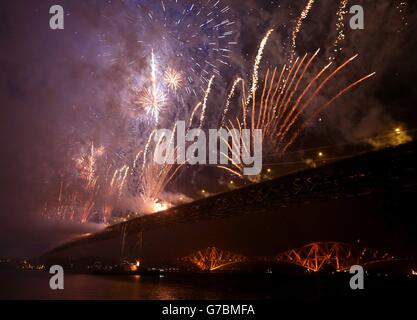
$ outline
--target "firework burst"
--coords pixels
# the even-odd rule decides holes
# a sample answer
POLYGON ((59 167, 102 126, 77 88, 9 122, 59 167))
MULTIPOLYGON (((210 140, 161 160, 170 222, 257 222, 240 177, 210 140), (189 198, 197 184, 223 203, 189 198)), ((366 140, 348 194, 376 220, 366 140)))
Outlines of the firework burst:
POLYGON ((146 114, 152 118, 157 124, 159 120, 159 115, 166 103, 166 95, 160 87, 158 83, 157 74, 157 66, 155 56, 152 49, 151 62, 151 84, 150 88, 145 89, 143 93, 140 96, 138 101, 143 107, 146 111, 146 114))
POLYGON ((166 104, 167 100, 165 93, 161 90, 157 88, 155 89, 149 89, 147 88, 141 93, 138 99, 138 103, 143 107, 149 117, 156 123, 158 123, 159 119, 160 112, 162 111, 166 104))
MULTIPOLYGON (((236 40, 238 35, 232 9, 221 0, 165 0, 161 1, 143 0, 128 0, 119 5, 110 1, 102 11, 102 17, 111 24, 121 24, 119 17, 113 12, 123 12, 126 18, 122 23, 127 30, 135 30, 138 36, 134 43, 137 47, 137 52, 148 52, 153 48, 158 56, 159 67, 164 71, 159 83, 159 90, 166 95, 168 90, 173 93, 171 105, 177 104, 182 107, 188 103, 195 104, 205 90, 212 75, 221 76, 222 70, 230 68, 230 55, 234 47, 238 44, 236 40)), ((103 53, 99 56, 108 63, 114 64, 122 62, 126 63, 132 72, 131 78, 134 83, 138 82, 138 88, 143 89, 143 80, 137 71, 143 68, 137 56, 127 57, 120 52, 120 47, 123 43, 115 43, 113 39, 106 35, 102 35, 99 40, 103 47, 103 53)), ((128 96, 124 99, 130 104, 137 99, 128 96)), ((146 106, 153 106, 148 102, 146 106)))
MULTIPOLYGON (((221 67, 229 65, 230 51, 236 43, 234 39, 234 24, 230 17, 229 7, 216 0, 198 1, 194 0, 132 1, 123 2, 129 8, 127 18, 129 25, 141 38, 137 40, 138 51, 144 55, 136 58, 141 64, 137 66, 136 61, 128 61, 129 71, 139 80, 126 88, 134 93, 134 98, 129 94, 129 105, 143 112, 145 121, 140 122, 141 138, 119 152, 127 155, 117 160, 105 160, 107 152, 104 148, 96 148, 93 143, 83 150, 83 155, 76 161, 77 179, 81 181, 79 190, 73 191, 68 180, 62 178, 55 187, 54 200, 57 204, 57 214, 60 218, 88 222, 94 219, 111 224, 114 211, 125 217, 120 208, 125 208, 126 199, 134 198, 136 202, 128 208, 137 215, 167 209, 174 201, 168 200, 167 193, 169 186, 179 175, 182 165, 170 164, 159 164, 154 161, 155 151, 162 142, 154 139, 158 128, 178 117, 178 110, 189 116, 187 133, 193 128, 205 128, 212 116, 213 87, 221 82, 221 67)), ((243 129, 262 130, 265 156, 284 154, 319 115, 326 111, 338 99, 371 77, 373 73, 359 78, 336 90, 337 78, 357 57, 350 58, 337 66, 332 56, 324 65, 319 62, 319 51, 297 57, 297 37, 314 4, 314 0, 308 0, 295 24, 288 50, 285 64, 261 70, 264 52, 275 33, 273 29, 268 30, 261 40, 254 60, 249 79, 242 75, 236 76, 228 89, 218 123, 233 132, 233 140, 240 141, 240 149, 253 150, 253 138, 249 144, 241 139, 243 129)), ((224 141, 228 147, 229 166, 221 166, 225 171, 244 179, 243 166, 235 161, 240 156, 228 141, 224 141)), ((334 47, 339 54, 344 35, 344 16, 348 0, 340 0, 336 29, 337 37, 334 47)), ((114 53, 108 52, 116 63, 124 57, 114 57, 114 53)), ((174 147, 174 164, 177 156, 177 151, 174 147)), ((46 203, 44 212, 49 210, 46 203)), ((175 144, 173 136, 170 143, 175 144)))
POLYGON ((176 92, 182 88, 183 82, 183 78, 181 73, 171 68, 168 68, 165 73, 164 79, 169 89, 175 92, 176 92))

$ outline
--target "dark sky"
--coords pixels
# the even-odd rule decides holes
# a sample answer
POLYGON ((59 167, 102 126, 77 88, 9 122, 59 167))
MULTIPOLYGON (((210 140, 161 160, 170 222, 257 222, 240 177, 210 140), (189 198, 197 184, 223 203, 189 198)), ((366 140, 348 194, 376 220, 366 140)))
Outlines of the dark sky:
MULTIPOLYGON (((0 255, 18 256, 36 253, 73 234, 78 234, 90 228, 75 224, 46 222, 40 218, 40 211, 49 194, 55 194, 60 176, 69 171, 76 156, 86 149, 91 141, 104 145, 115 154, 131 147, 132 135, 130 116, 131 108, 125 107, 127 95, 126 88, 131 73, 143 70, 147 56, 137 45, 137 38, 153 39, 147 28, 127 21, 128 17, 120 1, 113 1, 111 5, 106 1, 18 0, 0 2, 0 98, 1 116, 0 137, 1 141, 0 172, 0 255), (60 3, 65 9, 65 30, 53 31, 49 28, 49 6, 60 3)), ((400 1, 392 0, 355 1, 365 7, 365 30, 353 32, 346 27, 346 38, 343 44, 345 57, 360 53, 355 66, 346 76, 353 77, 376 71, 378 76, 341 101, 330 111, 324 128, 314 128, 316 136, 323 132, 332 132, 314 143, 318 145, 348 141, 386 132, 393 126, 400 124, 410 129, 417 127, 416 97, 417 89, 415 84, 417 47, 416 38, 417 6, 415 1, 398 9, 400 1)), ((306 1, 241 1, 223 0, 231 6, 230 15, 237 21, 234 27, 237 44, 232 55, 232 68, 225 71, 215 90, 219 97, 224 94, 223 83, 231 83, 234 73, 243 70, 248 71, 256 53, 258 43, 269 27, 278 29, 265 52, 265 63, 279 65, 285 62, 290 32, 306 1)), ((311 52, 322 47, 321 58, 325 59, 334 42, 337 1, 316 0, 316 4, 305 21, 297 41, 297 53, 311 52)), ((140 147, 145 137, 138 137, 135 143, 140 147)), ((203 184, 211 178, 200 173, 203 184)), ((134 135, 140 134, 140 126, 134 129, 134 135)))

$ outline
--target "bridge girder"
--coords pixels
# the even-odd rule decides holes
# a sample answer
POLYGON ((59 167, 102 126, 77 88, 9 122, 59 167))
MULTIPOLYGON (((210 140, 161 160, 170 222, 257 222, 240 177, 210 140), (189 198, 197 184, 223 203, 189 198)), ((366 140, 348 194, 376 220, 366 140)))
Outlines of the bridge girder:
POLYGON ((202 271, 211 271, 220 269, 228 265, 244 262, 254 262, 258 261, 269 262, 281 262, 288 263, 300 266, 310 271, 316 272, 328 269, 336 271, 343 271, 348 269, 353 265, 364 265, 374 262, 391 260, 395 258, 387 253, 372 249, 355 246, 338 242, 315 242, 299 248, 289 250, 274 256, 258 257, 247 257, 243 255, 230 252, 214 247, 210 247, 204 250, 200 250, 181 259, 182 262, 189 263, 195 266, 202 271))
POLYGON ((240 262, 246 261, 247 258, 245 256, 222 250, 215 247, 210 247, 206 249, 198 251, 192 254, 181 259, 183 262, 190 263, 194 265, 198 268, 203 271, 213 271, 221 268, 227 265, 240 262))

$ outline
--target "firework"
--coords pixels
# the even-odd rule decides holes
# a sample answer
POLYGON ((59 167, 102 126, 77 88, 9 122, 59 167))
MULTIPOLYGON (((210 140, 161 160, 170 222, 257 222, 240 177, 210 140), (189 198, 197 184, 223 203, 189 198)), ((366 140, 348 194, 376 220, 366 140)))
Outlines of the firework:
POLYGON ((78 174, 76 184, 64 183, 64 177, 61 177, 59 185, 56 212, 52 208, 45 213, 48 218, 62 219, 84 223, 91 221, 109 223, 111 214, 114 207, 122 197, 127 188, 128 174, 131 170, 129 166, 123 166, 118 169, 113 170, 111 165, 106 165, 105 149, 103 146, 95 148, 93 142, 88 146, 88 151, 75 160, 75 166, 78 174))
POLYGON ((182 88, 183 80, 182 74, 171 68, 168 68, 165 73, 165 75, 164 79, 169 89, 175 92, 182 88))
MULTIPOLYGON (((237 25, 234 21, 232 10, 221 0, 167 0, 159 1, 145 0, 141 1, 129 0, 120 5, 111 1, 102 9, 101 16, 110 24, 122 25, 126 30, 134 30, 138 34, 136 43, 138 52, 145 52, 152 48, 157 52, 160 65, 165 67, 165 86, 176 94, 173 98, 183 105, 185 101, 194 104, 204 91, 212 74, 220 77, 223 69, 230 67, 230 54, 237 43, 238 34, 235 30, 237 25), (114 12, 120 12, 127 18, 121 22, 119 13, 115 16, 114 12), (177 72, 167 74, 170 70, 181 70, 181 75, 177 72)), ((124 43, 118 43, 106 34, 102 34, 99 40, 103 47, 103 52, 99 55, 108 63, 116 63, 125 62, 132 71, 133 77, 137 77, 134 70, 141 67, 134 55, 130 57, 120 53, 119 47, 124 43)), ((140 78, 139 88, 142 84, 140 78)))
POLYGON ((329 57, 329 60, 334 60, 337 54, 341 52, 342 48, 340 44, 344 41, 346 36, 345 35, 344 31, 345 25, 345 17, 348 12, 346 9, 348 5, 349 0, 340 0, 339 8, 336 14, 337 18, 336 25, 336 30, 337 36, 335 41, 333 45, 333 55, 329 57))
POLYGON ((222 128, 225 124, 226 117, 229 111, 231 100, 235 94, 235 91, 238 84, 242 82, 243 84, 243 79, 239 77, 234 81, 234 82, 231 89, 226 101, 225 107, 223 113, 221 123, 222 128))
MULTIPOLYGON (((242 132, 242 126, 250 126, 253 134, 255 129, 261 129, 267 150, 264 156, 271 154, 283 154, 316 117, 325 111, 339 98, 375 74, 371 73, 353 82, 340 90, 320 107, 316 108, 313 107, 315 99, 326 89, 334 78, 356 59, 357 55, 353 56, 337 67, 326 76, 326 72, 330 69, 332 63, 325 64, 318 72, 312 74, 311 80, 306 80, 305 75, 310 72, 319 52, 317 51, 312 55, 305 54, 302 58, 296 58, 289 68, 283 67, 277 81, 277 66, 272 71, 268 68, 264 80, 264 84, 260 93, 258 88, 252 92, 252 112, 247 118, 246 105, 242 105, 242 119, 237 118, 233 121, 229 120, 228 129, 237 129, 238 132, 242 132)), ((232 166, 221 166, 221 168, 242 178, 243 166, 232 159, 237 156, 229 143, 225 141, 232 156, 226 155, 232 166)), ((245 142, 238 137, 233 137, 241 142, 241 147, 251 151, 251 145, 245 145, 245 142)), ((258 72, 260 60, 256 59, 258 66, 253 68, 254 72, 258 72)))
POLYGON ((108 204, 104 206, 103 211, 103 218, 105 223, 109 223, 107 222, 111 221, 113 211, 114 207, 110 204, 108 204))
POLYGON ((157 124, 159 120, 159 115, 166 103, 166 97, 164 93, 159 89, 153 90, 145 89, 139 98, 139 102, 145 110, 147 115, 151 117, 152 120, 157 124))
POLYGON ((210 94, 214 78, 214 76, 212 76, 209 81, 207 87, 202 104, 202 106, 200 118, 200 129, 201 129, 204 123, 206 111, 207 106, 207 102, 209 94, 210 94))
POLYGON ((127 178, 130 167, 126 165, 124 165, 124 166, 120 168, 115 170, 112 179, 110 183, 110 192, 113 192, 115 189, 119 198, 122 194, 123 190, 126 185, 126 178, 127 178))
POLYGON ((95 144, 91 143, 91 153, 89 157, 88 174, 87 180, 87 184, 88 188, 91 188, 94 184, 95 178, 95 174, 96 160, 94 152, 94 145, 95 144))
POLYGON ((189 119, 189 125, 187 129, 187 133, 188 133, 192 126, 195 115, 197 111, 201 108, 202 104, 200 101, 194 108, 189 119))
POLYGON ((104 147, 95 148, 93 142, 91 142, 88 153, 86 153, 79 158, 75 160, 78 171, 80 177, 85 183, 85 187, 90 190, 94 189, 94 187, 97 181, 97 177, 96 173, 97 169, 97 159, 103 156, 105 152, 104 147))
MULTIPOLYGON (((180 112, 189 115, 187 132, 193 128, 205 128, 209 113, 207 108, 212 99, 214 82, 221 83, 221 67, 229 65, 230 48, 234 45, 233 22, 228 18, 229 8, 217 0, 193 1, 165 0, 161 2, 142 0, 135 5, 127 20, 143 39, 138 40, 138 50, 149 55, 146 66, 136 66, 134 61, 128 61, 129 69, 138 81, 128 87, 135 95, 135 108, 143 111, 151 121, 140 122, 144 129, 140 138, 123 150, 114 151, 113 156, 102 147, 95 147, 93 143, 86 148, 75 164, 78 171, 76 191, 71 188, 69 180, 63 178, 55 186, 53 204, 57 206, 57 216, 61 219, 69 219, 83 222, 96 221, 111 223, 113 219, 113 212, 125 212, 127 207, 137 215, 165 210, 175 201, 170 200, 167 189, 180 172, 182 165, 159 164, 154 161, 155 152, 162 141, 154 141, 157 130, 161 125, 173 120, 167 114, 171 111, 177 117, 180 112), (134 199, 134 205, 126 205, 127 200, 134 199), (138 153, 137 145, 143 146, 138 153)), ((355 56, 336 67, 335 59, 322 65, 317 61, 319 52, 296 57, 297 37, 314 4, 314 0, 308 0, 291 34, 291 51, 287 53, 288 61, 283 65, 262 69, 264 52, 274 33, 274 29, 268 30, 260 42, 249 80, 242 76, 234 77, 224 102, 219 125, 230 130, 235 141, 240 141, 240 148, 251 151, 254 143, 241 140, 243 129, 261 129, 265 143, 264 156, 275 155, 280 156, 287 151, 313 120, 328 109, 339 98, 374 75, 369 74, 335 91, 337 83, 335 79, 355 60, 355 56), (331 97, 324 100, 316 98, 331 97)), ((238 153, 228 141, 224 141, 228 147, 229 166, 221 166, 225 171, 243 179, 243 161, 236 161, 243 152, 238 153)), ((338 13, 337 38, 334 47, 339 48, 344 36, 343 20, 348 0, 341 0, 338 13)), ((178 150, 174 148, 174 164, 178 158, 178 150)), ((44 205, 45 216, 51 205, 44 205)), ((259 181, 259 177, 252 177, 252 181, 259 181)))
POLYGON ((140 157, 143 153, 145 151, 140 150, 142 151, 140 151, 137 153, 133 162, 133 169, 137 168, 137 165, 140 157))
POLYGON ((250 102, 250 101, 258 88, 259 75, 259 68, 262 58, 264 50, 265 47, 269 39, 269 38, 274 30, 270 29, 266 34, 262 40, 259 47, 258 52, 256 56, 254 66, 253 65, 252 82, 250 92, 250 93, 246 102, 247 106, 250 102))
POLYGON ((85 203, 82 209, 81 214, 80 222, 83 223, 84 223, 88 222, 95 204, 95 202, 94 195, 92 195, 85 203))
POLYGON ((315 0, 308 0, 306 5, 302 11, 297 21, 292 33, 291 40, 291 51, 289 61, 291 65, 293 61, 296 54, 296 46, 297 38, 302 26, 303 20, 306 19, 310 11, 314 4, 315 0))
POLYGON ((151 84, 150 88, 146 88, 142 94, 139 98, 139 102, 143 107, 146 111, 147 115, 149 115, 157 124, 159 120, 159 115, 166 103, 166 96, 165 94, 158 84, 157 75, 157 67, 155 57, 153 50, 152 49, 151 62, 151 84))
POLYGON ((402 24, 402 28, 400 28, 396 31, 400 34, 403 30, 403 28, 408 26, 408 22, 406 16, 407 9, 408 5, 408 2, 406 1, 401 0, 397 0, 395 5, 398 12, 399 13, 402 24))
POLYGON ((143 152, 143 158, 142 167, 142 171, 144 171, 147 162, 148 156, 147 158, 149 150, 152 139, 156 132, 156 129, 154 129, 149 136, 143 152))
POLYGON ((59 189, 58 203, 57 214, 59 218, 61 215, 62 199, 63 193, 62 195, 63 191, 63 178, 61 178, 60 188, 59 189))
MULTIPOLYGON (((154 144, 154 148, 151 148, 151 143, 154 136, 154 132, 152 132, 148 140, 147 148, 143 158, 143 165, 140 183, 140 197, 145 204, 145 207, 150 208, 152 213, 169 206, 167 203, 162 201, 163 193, 167 186, 175 177, 182 166, 170 164, 166 162, 162 165, 158 164, 154 161, 154 153, 161 142, 162 137, 154 144), (150 158, 148 158, 148 154, 152 154, 150 158)), ((174 138, 176 130, 175 127, 170 142, 173 147, 174 143, 174 138)), ((175 159, 172 163, 176 162, 177 149, 174 148, 175 159)))

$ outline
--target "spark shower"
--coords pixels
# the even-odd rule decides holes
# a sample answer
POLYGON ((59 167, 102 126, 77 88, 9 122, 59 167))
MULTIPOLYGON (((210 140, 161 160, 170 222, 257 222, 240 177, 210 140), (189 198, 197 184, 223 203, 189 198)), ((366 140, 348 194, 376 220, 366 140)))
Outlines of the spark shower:
MULTIPOLYGON (((233 56, 238 54, 239 27, 231 7, 218 0, 192 0, 137 1, 133 0, 115 4, 109 3, 99 12, 102 19, 122 32, 133 34, 136 40, 133 44, 136 59, 129 61, 125 87, 120 94, 123 98, 120 110, 134 110, 126 120, 132 127, 141 128, 131 133, 133 143, 129 143, 115 154, 113 146, 106 146, 92 139, 74 160, 74 177, 62 175, 56 190, 56 198, 44 202, 43 215, 50 219, 72 220, 84 223, 89 222, 112 223, 139 215, 153 213, 192 200, 192 196, 182 194, 176 191, 174 180, 192 169, 186 163, 215 164, 220 175, 252 182, 259 182, 263 157, 274 155, 279 158, 289 150, 305 130, 336 101, 373 76, 371 72, 339 85, 337 80, 358 56, 348 57, 338 64, 336 59, 344 40, 343 27, 340 21, 344 16, 347 1, 341 1, 338 12, 337 39, 328 46, 334 50, 325 63, 320 62, 320 50, 297 57, 297 41, 307 17, 314 8, 315 1, 308 1, 302 11, 296 13, 297 19, 293 21, 285 57, 279 57, 278 62, 286 59, 286 63, 276 66, 272 60, 264 61, 265 50, 276 41, 278 32, 276 28, 267 29, 258 35, 257 51, 250 69, 231 78, 227 76, 233 69, 233 56), (205 154, 203 149, 205 132, 228 133, 205 154), (117 27, 121 13, 128 29, 117 27), (175 145, 174 133, 183 137, 181 144, 175 145), (161 144, 165 150, 162 161, 155 161, 161 154, 161 144), (171 138, 161 137, 161 130, 168 132, 171 138), (221 161, 214 161, 213 154, 220 155, 221 161), (251 163, 254 171, 248 171, 251 163)), ((98 38, 103 50, 98 57, 112 66, 117 66, 125 56, 120 44, 104 32, 98 38)))

